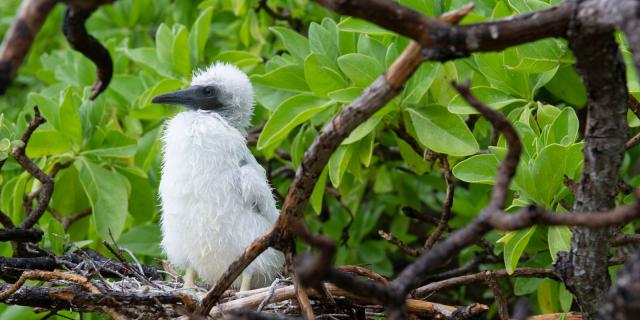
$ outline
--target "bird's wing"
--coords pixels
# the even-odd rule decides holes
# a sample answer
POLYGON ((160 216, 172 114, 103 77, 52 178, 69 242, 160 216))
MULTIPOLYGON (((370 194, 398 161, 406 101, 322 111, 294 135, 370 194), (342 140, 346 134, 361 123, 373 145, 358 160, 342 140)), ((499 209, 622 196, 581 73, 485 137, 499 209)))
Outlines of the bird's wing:
POLYGON ((250 153, 239 162, 239 184, 243 199, 247 205, 253 208, 256 213, 266 217, 271 222, 275 222, 278 216, 278 211, 273 196, 271 187, 269 185, 264 168, 253 157, 250 153))

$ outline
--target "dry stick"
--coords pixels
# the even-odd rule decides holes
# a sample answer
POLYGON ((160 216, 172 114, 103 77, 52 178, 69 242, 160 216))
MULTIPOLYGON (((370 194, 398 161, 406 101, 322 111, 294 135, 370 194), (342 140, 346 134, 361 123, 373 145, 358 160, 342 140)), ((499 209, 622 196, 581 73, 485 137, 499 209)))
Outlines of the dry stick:
MULTIPOLYGON (((263 291, 256 294, 224 303, 214 307, 209 315, 215 318, 220 316, 226 312, 243 308, 255 309, 270 295, 269 303, 271 304, 292 299, 295 297, 295 287, 292 285, 280 288, 278 288, 271 294, 267 291, 263 291)), ((442 304, 412 299, 408 299, 407 303, 409 307, 409 311, 412 313, 434 317, 444 317, 449 318, 446 313, 451 313, 455 311, 456 307, 442 304)), ((324 286, 330 294, 337 296, 343 296, 365 304, 371 302, 363 297, 355 295, 345 290, 329 284, 324 286)), ((471 307, 470 314, 480 314, 488 310, 487 305, 477 304, 471 307)), ((317 292, 312 290, 307 290, 309 295, 315 297, 319 296, 317 292)))
POLYGON ((510 319, 507 302, 497 282, 493 271, 484 271, 485 275, 486 281, 488 285, 491 289, 493 293, 496 306, 499 316, 501 320, 508 320, 510 319))
POLYGON ((444 171, 444 176, 446 184, 446 189, 445 198, 443 205, 441 216, 435 231, 432 233, 425 243, 423 247, 423 253, 430 249, 435 243, 446 229, 447 229, 453 203, 454 192, 455 188, 451 171, 446 155, 440 153, 439 158, 441 163, 444 171))
POLYGON ((19 164, 42 184, 41 190, 38 200, 37 206, 30 211, 24 221, 20 224, 20 228, 28 229, 35 225, 47 208, 54 189, 54 180, 44 172, 30 159, 26 156, 25 151, 32 134, 38 127, 46 121, 41 115, 37 107, 34 107, 34 119, 30 122, 21 139, 23 144, 12 152, 13 156, 19 164))
MULTIPOLYGON (((101 294, 100 290, 86 278, 76 274, 64 273, 57 271, 47 271, 34 270, 30 271, 25 271, 21 276, 11 287, 0 293, 0 300, 3 301, 21 288, 27 280, 40 280, 44 281, 59 280, 63 280, 79 284, 80 285, 90 292, 96 294, 101 294)), ((113 319, 122 320, 127 319, 112 308, 104 307, 103 310, 109 314, 113 319)))
POLYGON ((294 274, 293 278, 295 295, 297 301, 301 311, 302 316, 306 320, 311 320, 315 319, 314 313, 308 297, 307 293, 302 286, 301 286, 297 276, 294 274))
POLYGON ((421 250, 414 249, 393 235, 382 230, 378 230, 378 233, 380 237, 389 242, 395 245, 402 251, 406 254, 410 256, 416 257, 420 255, 421 254, 421 250))

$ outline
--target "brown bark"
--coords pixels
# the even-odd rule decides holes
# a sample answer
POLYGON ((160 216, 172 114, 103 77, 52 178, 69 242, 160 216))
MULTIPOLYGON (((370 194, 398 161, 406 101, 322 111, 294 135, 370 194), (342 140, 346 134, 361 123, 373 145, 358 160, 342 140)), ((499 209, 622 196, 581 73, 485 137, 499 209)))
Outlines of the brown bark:
MULTIPOLYGON (((627 90, 624 64, 612 31, 597 24, 597 11, 588 5, 589 1, 578 1, 575 15, 569 29, 568 38, 572 50, 576 58, 576 68, 587 89, 588 95, 588 117, 586 121, 583 172, 575 195, 576 201, 573 210, 577 212, 591 212, 595 214, 612 209, 615 205, 614 201, 617 193, 618 177, 627 139, 627 90)), ((572 237, 571 250, 568 257, 561 259, 557 267, 560 271, 567 287, 573 293, 585 319, 594 319, 606 297, 610 282, 607 269, 611 228, 590 229, 574 228, 572 237)))

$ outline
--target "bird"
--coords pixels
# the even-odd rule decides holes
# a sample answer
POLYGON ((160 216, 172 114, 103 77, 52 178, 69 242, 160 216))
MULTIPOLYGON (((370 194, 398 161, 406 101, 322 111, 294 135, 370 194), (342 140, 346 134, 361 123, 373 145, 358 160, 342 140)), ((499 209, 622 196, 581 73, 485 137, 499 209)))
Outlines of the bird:
MULTIPOLYGON (((253 87, 248 76, 234 65, 222 62, 215 62, 207 67, 193 71, 191 84, 188 88, 155 96, 151 102, 157 104, 171 104, 186 107, 186 111, 177 113, 165 126, 162 136, 162 165, 159 192, 161 211, 162 248, 171 264, 185 271, 184 288, 193 288, 198 275, 207 283, 213 284, 253 240, 271 228, 277 220, 279 213, 265 170, 256 160, 247 145, 246 137, 254 109, 253 87)), ((283 253, 269 248, 250 264, 232 286, 243 291, 267 285, 277 277, 284 263, 283 253)))

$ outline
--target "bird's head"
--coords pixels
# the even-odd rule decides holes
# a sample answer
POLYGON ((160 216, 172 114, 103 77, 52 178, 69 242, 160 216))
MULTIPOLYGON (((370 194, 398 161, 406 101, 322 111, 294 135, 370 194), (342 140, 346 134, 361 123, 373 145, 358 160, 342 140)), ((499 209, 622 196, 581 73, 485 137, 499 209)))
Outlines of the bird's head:
POLYGON ((243 132, 249 126, 254 107, 253 90, 248 76, 234 65, 221 62, 217 62, 204 69, 194 71, 191 86, 185 89, 156 96, 152 99, 152 103, 181 105, 196 111, 203 111, 216 112, 231 125, 243 132))

